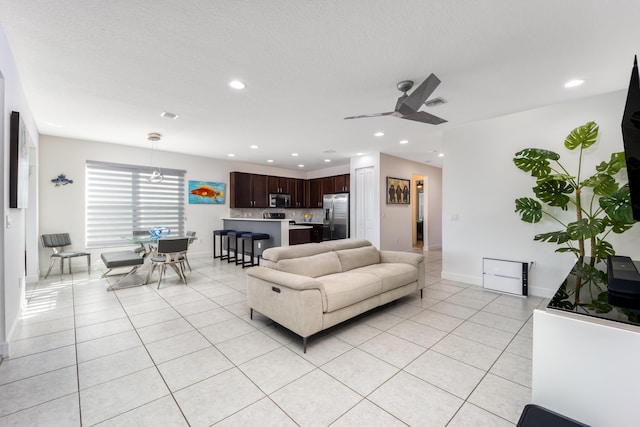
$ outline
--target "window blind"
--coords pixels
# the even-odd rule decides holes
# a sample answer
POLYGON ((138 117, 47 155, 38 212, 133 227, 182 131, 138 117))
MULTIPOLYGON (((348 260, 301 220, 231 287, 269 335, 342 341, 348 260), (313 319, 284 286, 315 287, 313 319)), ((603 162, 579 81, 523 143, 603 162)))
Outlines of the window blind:
POLYGON ((126 244, 125 237, 132 235, 132 231, 148 230, 155 226, 169 227, 171 234, 184 235, 185 170, 161 168, 165 180, 159 183, 151 183, 147 181, 152 172, 152 168, 148 167, 91 161, 86 162, 86 244, 88 248, 95 247, 120 246, 126 244))

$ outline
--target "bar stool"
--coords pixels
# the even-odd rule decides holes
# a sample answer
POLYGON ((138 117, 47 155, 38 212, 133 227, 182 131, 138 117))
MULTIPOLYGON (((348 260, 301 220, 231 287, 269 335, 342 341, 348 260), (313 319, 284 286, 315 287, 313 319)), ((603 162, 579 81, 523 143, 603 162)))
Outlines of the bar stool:
POLYGON ((243 231, 227 230, 227 241, 228 247, 227 254, 227 258, 228 263, 234 262, 236 265, 239 264, 238 259, 238 240, 242 234, 248 233, 248 231, 243 231), (235 244, 233 250, 233 258, 231 255, 231 240, 233 237, 235 240, 235 244))
POLYGON ((241 235, 242 243, 242 268, 249 266, 259 265, 260 257, 258 253, 257 259, 257 263, 254 263, 254 242, 261 240, 266 240, 270 239, 270 235, 266 233, 260 233, 248 232, 241 235), (249 262, 245 262, 244 258, 245 250, 245 240, 247 239, 251 240, 251 251, 250 253, 251 257, 249 262))
POLYGON ((222 260, 228 259, 229 251, 228 232, 236 230, 224 229, 219 230, 213 230, 213 259, 219 258, 222 260), (216 255, 216 236, 219 236, 220 244, 220 255, 216 255), (223 237, 227 237, 227 246, 228 248, 227 255, 223 254, 224 245, 223 244, 223 237))

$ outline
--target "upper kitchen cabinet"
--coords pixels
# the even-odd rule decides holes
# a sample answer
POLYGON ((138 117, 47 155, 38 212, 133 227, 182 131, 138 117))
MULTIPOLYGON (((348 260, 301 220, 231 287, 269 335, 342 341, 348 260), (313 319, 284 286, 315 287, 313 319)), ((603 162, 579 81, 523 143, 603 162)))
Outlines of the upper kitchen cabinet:
POLYGON ((230 172, 230 188, 229 192, 230 198, 230 208, 264 208, 268 207, 267 175, 261 175, 238 172, 230 172))
POLYGON ((302 208, 307 207, 305 196, 306 193, 305 188, 306 187, 305 183, 306 181, 302 179, 292 178, 288 178, 288 185, 289 193, 291 196, 291 208, 302 208))
POLYGON ((307 181, 306 192, 306 201, 307 199, 306 207, 311 208, 321 208, 323 203, 322 178, 318 178, 316 179, 311 179, 307 181))
POLYGON ((268 193, 290 193, 290 189, 289 184, 290 178, 273 176, 267 176, 267 183, 268 193))
POLYGON ((334 177, 334 192, 338 193, 345 192, 349 192, 350 190, 350 174, 344 174, 342 175, 338 175, 334 177))

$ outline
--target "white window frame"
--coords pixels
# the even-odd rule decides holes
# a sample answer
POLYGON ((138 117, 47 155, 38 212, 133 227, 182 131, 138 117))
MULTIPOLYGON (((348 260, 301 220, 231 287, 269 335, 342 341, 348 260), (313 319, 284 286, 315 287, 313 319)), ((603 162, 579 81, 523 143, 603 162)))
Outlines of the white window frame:
POLYGON ((102 162, 87 160, 86 165, 85 224, 86 248, 94 248, 127 245, 126 236, 130 237, 133 231, 148 230, 155 226, 167 227, 172 235, 184 235, 185 227, 185 170, 161 168, 164 178, 162 182, 152 183, 147 180, 154 169, 150 167, 102 162))

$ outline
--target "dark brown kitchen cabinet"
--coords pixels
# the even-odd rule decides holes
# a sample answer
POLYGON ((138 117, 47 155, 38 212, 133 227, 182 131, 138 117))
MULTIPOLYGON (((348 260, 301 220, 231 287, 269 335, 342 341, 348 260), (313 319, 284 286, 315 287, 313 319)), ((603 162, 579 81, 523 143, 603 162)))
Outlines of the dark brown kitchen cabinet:
POLYGON ((334 176, 334 192, 338 193, 345 192, 349 192, 350 190, 350 174, 342 174, 344 175, 340 175, 334 176))
POLYGON ((305 197, 305 180, 301 179, 293 178, 288 178, 288 185, 289 193, 291 196, 291 208, 300 208, 307 207, 305 197))
POLYGON ((326 177, 320 178, 321 182, 322 195, 323 194, 330 194, 335 193, 335 181, 333 176, 328 176, 330 177, 326 177))
POLYGON ((289 245, 294 245, 307 243, 311 243, 311 234, 312 228, 306 229, 299 229, 289 230, 289 245))
POLYGON ((311 229, 311 242, 320 243, 323 241, 323 224, 313 224, 313 229, 311 229))
POLYGON ((268 207, 267 175, 252 174, 239 172, 230 172, 230 208, 264 208, 268 207))
POLYGON ((289 182, 289 178, 283 177, 272 176, 268 176, 267 183, 268 193, 286 193, 286 194, 290 193, 289 182))
POLYGON ((307 208, 321 208, 323 200, 322 181, 322 177, 317 179, 312 179, 307 181, 307 208))

